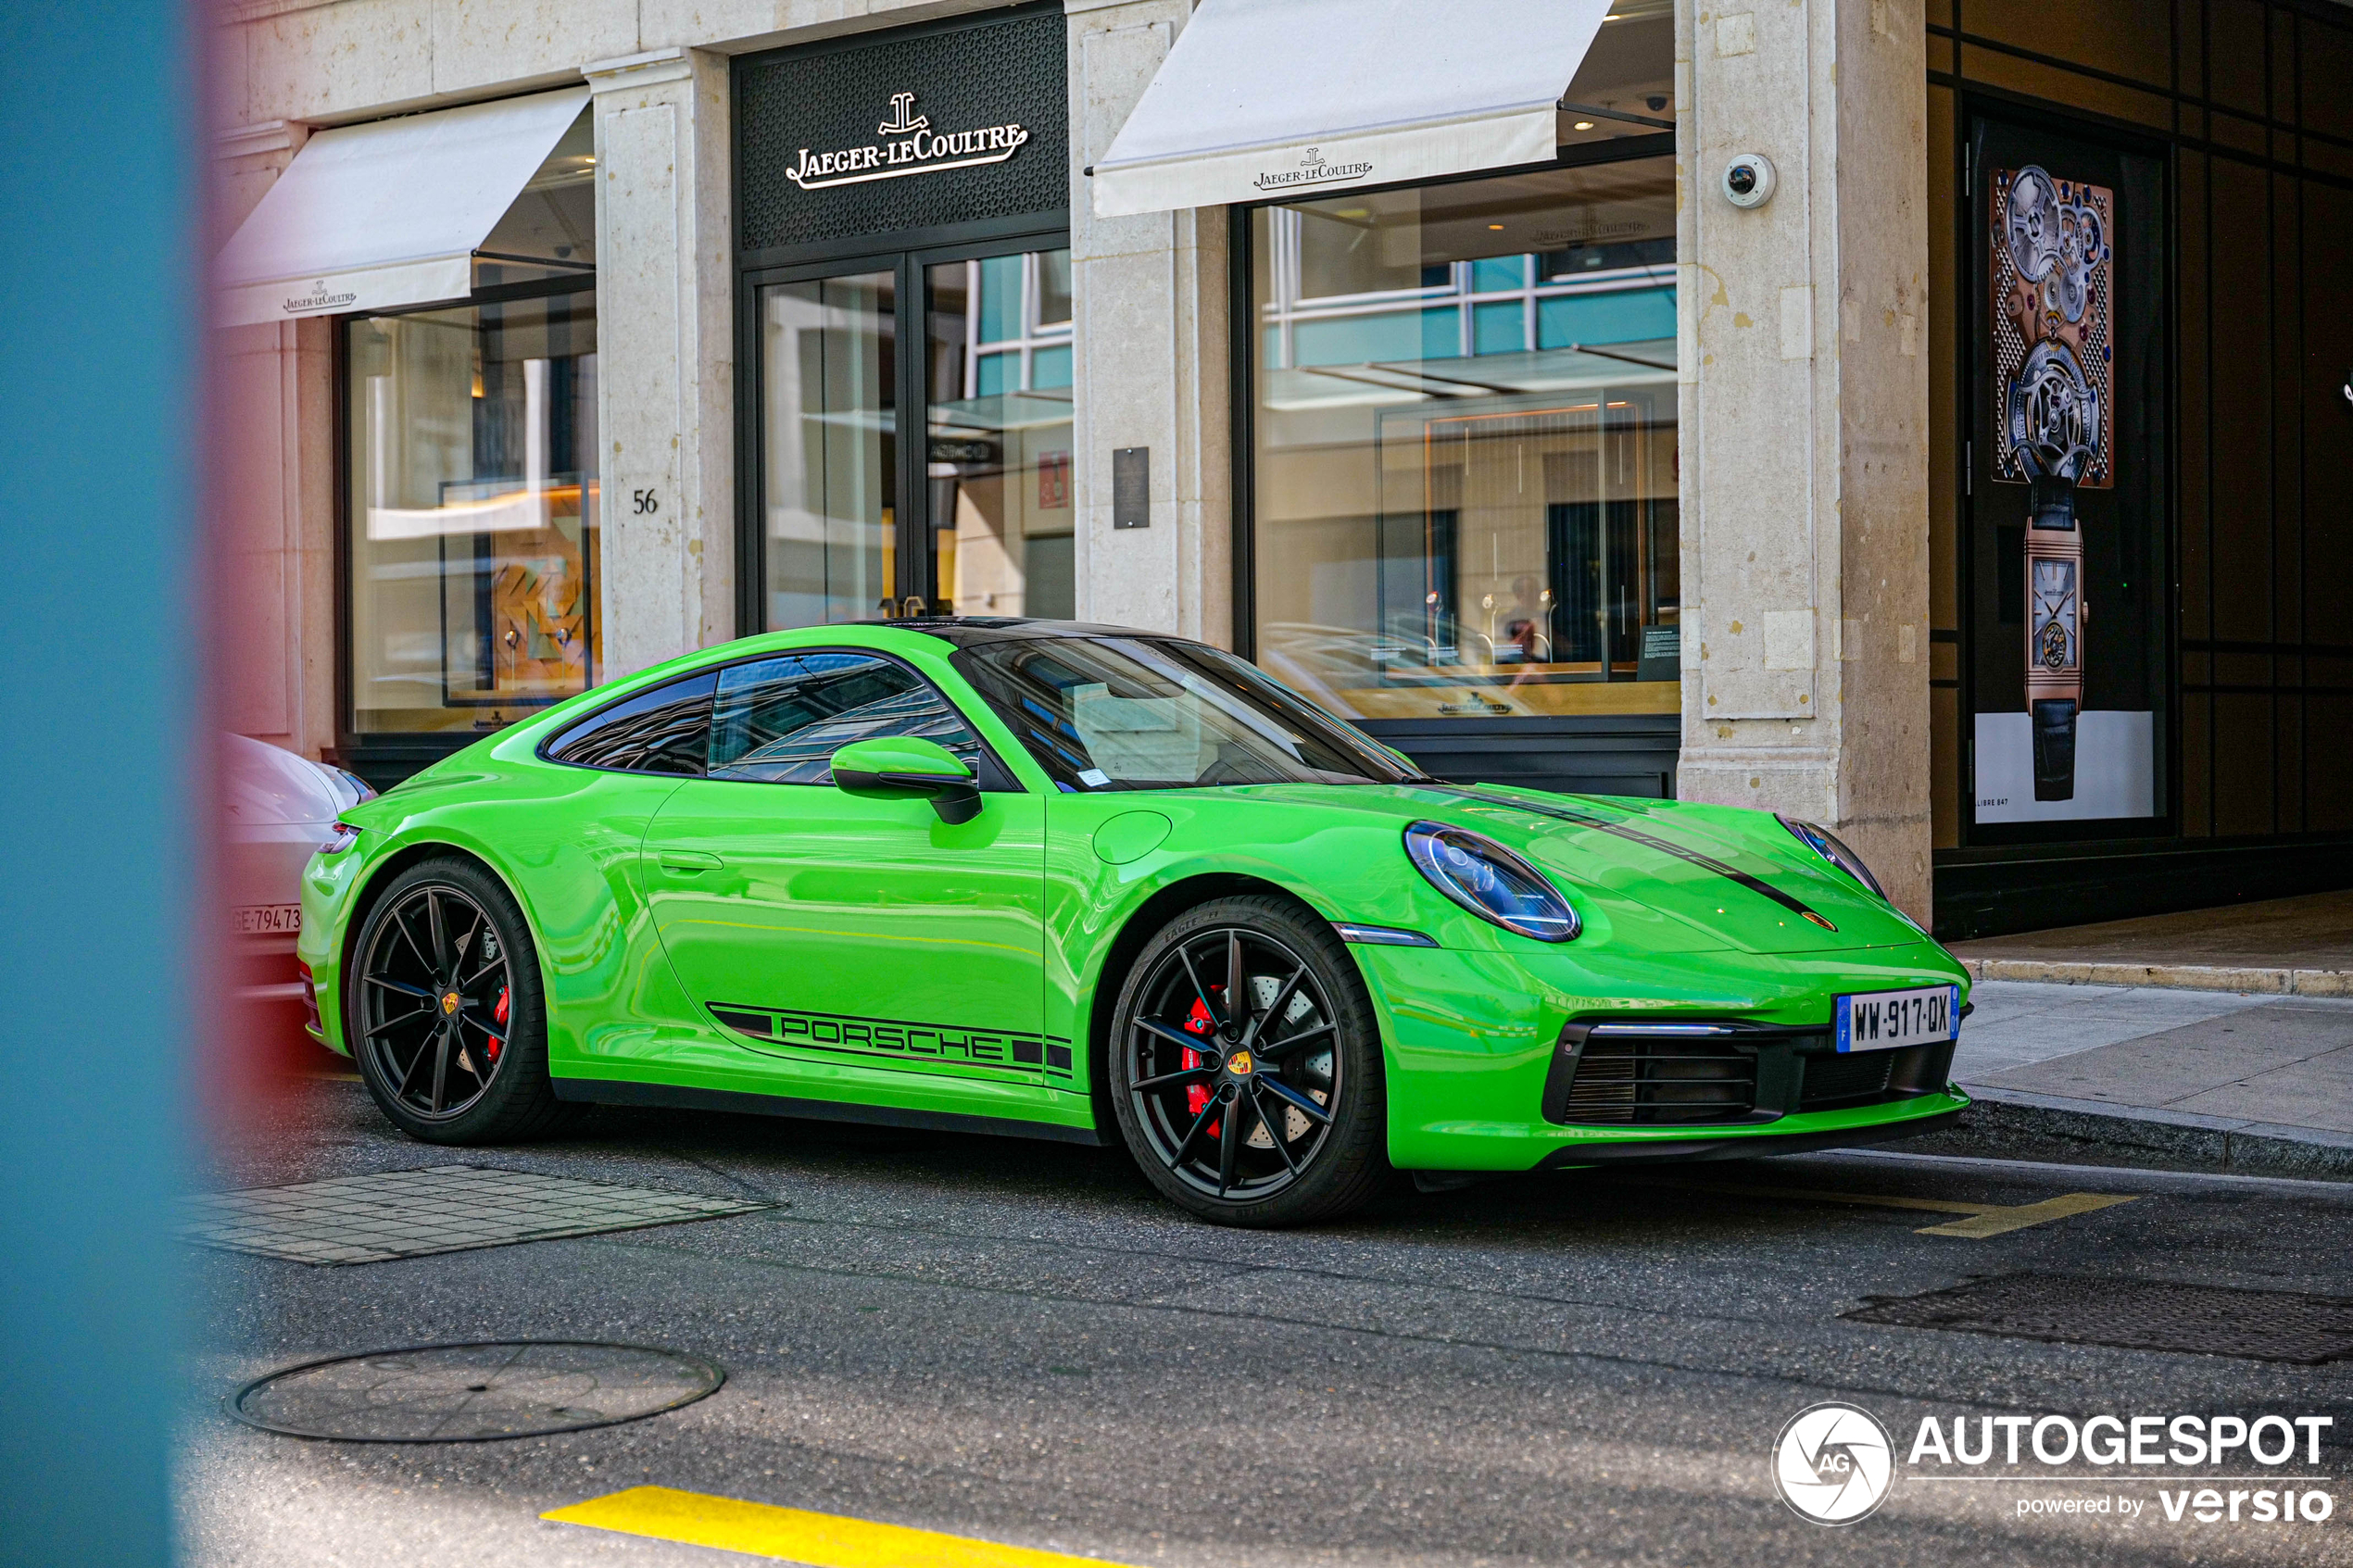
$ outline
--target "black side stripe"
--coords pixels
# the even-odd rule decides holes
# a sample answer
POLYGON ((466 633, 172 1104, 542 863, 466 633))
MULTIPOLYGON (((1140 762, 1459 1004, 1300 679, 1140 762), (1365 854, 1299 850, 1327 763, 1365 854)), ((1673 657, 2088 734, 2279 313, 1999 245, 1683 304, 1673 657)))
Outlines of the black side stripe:
POLYGON ((1799 900, 1758 878, 1715 859, 1636 828, 1568 808, 1547 805, 1448 785, 1418 783, 1416 787, 1429 788, 1466 799, 1509 807, 1604 832, 1697 865, 1771 900, 1826 930, 1836 931, 1834 923, 1799 900))

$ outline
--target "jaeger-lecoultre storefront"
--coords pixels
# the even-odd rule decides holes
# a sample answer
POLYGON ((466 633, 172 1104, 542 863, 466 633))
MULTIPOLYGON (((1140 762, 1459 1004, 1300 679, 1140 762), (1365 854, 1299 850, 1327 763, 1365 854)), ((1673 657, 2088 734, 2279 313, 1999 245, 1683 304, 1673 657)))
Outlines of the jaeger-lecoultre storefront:
POLYGON ((241 478, 237 577, 265 669, 238 683, 237 728, 388 782, 570 694, 684 651, 764 629, 924 614, 1068 617, 1179 633, 1236 649, 1443 776, 1766 807, 1839 826, 1911 912, 1956 935, 2353 879, 2353 776, 2329 763, 2353 662, 2310 595, 2352 562, 2343 248, 2353 133, 2328 85, 2353 67, 2353 26, 2318 0, 2147 6, 2140 28, 1944 0, 1919 15, 1865 0, 1727 11, 1661 0, 1070 0, 1016 6, 886 1, 778 30, 774 8, 635 10, 551 35, 512 0, 475 7, 503 49, 446 52, 422 74, 346 30, 351 8, 296 3, 223 20, 233 49, 276 63, 239 82, 215 162, 235 234, 217 264, 241 478))

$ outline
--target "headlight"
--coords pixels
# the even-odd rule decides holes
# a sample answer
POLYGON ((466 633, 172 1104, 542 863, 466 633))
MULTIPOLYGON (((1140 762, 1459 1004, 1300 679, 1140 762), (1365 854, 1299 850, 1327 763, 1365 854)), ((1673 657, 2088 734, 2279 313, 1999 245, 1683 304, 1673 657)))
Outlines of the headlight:
POLYGON ((1887 898, 1884 890, 1858 855, 1826 829, 1813 823, 1778 818, 1784 827, 1823 858, 1845 872, 1882 899, 1887 898))
POLYGON ((328 835, 317 847, 316 853, 326 856, 339 855, 354 847, 359 840, 360 829, 345 822, 337 822, 333 824, 328 835))
POLYGON ((1566 942, 1578 936, 1581 922, 1572 907, 1532 866, 1499 844, 1469 831, 1435 822, 1420 821, 1405 830, 1404 844, 1410 858, 1434 887, 1468 910, 1504 929, 1544 942, 1566 942))

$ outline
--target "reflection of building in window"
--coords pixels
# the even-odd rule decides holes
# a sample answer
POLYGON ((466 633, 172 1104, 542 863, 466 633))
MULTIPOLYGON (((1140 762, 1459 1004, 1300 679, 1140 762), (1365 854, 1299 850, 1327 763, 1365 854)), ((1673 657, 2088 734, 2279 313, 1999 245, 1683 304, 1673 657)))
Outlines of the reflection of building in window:
POLYGON ((1672 163, 1657 157, 1409 190, 1363 194, 1260 210, 1252 216, 1255 601, 1260 661, 1342 711, 1383 720, 1675 710, 1679 615, 1672 163))
POLYGON ((1070 495, 1073 319, 1069 252, 1058 249, 949 262, 929 268, 930 392, 927 459, 938 612, 1069 617, 1075 609, 1074 512, 1070 495))
POLYGON ((595 683, 598 642, 594 600, 598 499, 595 470, 596 354, 593 295, 581 294, 355 320, 349 324, 352 728, 359 733, 494 729, 595 683))
POLYGON ((935 741, 972 766, 978 759, 978 741, 938 691, 887 659, 860 655, 821 654, 786 657, 731 667, 722 672, 714 716, 711 777, 792 784, 830 784, 830 758, 841 747, 857 741, 887 737, 915 737, 935 741))

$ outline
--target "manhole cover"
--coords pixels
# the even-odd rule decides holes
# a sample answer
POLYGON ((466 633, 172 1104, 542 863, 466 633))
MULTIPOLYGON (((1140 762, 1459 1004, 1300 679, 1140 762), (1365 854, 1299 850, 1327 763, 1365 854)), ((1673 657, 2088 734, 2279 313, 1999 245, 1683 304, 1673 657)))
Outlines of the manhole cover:
POLYGON ((287 1435, 359 1442, 468 1442, 570 1431, 635 1420, 686 1406, 717 1390, 725 1374, 699 1357, 658 1348, 591 1342, 526 1341, 428 1346, 310 1362, 271 1374, 245 1386, 230 1400, 232 1413, 255 1426, 287 1435))
POLYGON ((2055 1342, 2201 1353, 2314 1365, 2353 1355, 2353 1300, 2304 1294, 2170 1283, 2022 1273, 1901 1298, 1866 1298, 1869 1304, 1840 1315, 1853 1321, 1960 1331, 2055 1342))

